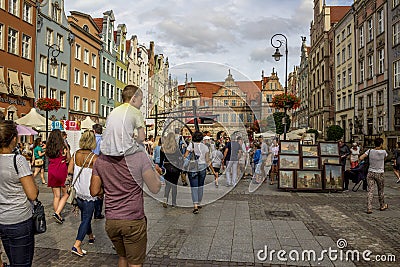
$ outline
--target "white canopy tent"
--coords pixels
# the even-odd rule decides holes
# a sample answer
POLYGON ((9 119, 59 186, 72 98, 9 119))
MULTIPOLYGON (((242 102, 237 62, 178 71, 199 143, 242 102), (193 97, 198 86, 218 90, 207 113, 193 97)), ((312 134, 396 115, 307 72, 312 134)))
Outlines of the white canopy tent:
MULTIPOLYGON (((32 108, 29 113, 24 116, 25 117, 20 118, 15 121, 17 124, 35 128, 39 130, 45 131, 46 125, 46 118, 41 115, 37 112, 35 108, 32 108)), ((51 130, 51 125, 52 121, 48 119, 48 129, 51 130)))
POLYGON ((92 129, 92 127, 95 123, 96 124, 90 117, 91 116, 86 116, 85 121, 84 119, 81 123, 81 129, 92 129))
POLYGON ((275 132, 271 131, 266 131, 268 132, 258 133, 254 134, 254 137, 257 138, 261 136, 264 138, 270 138, 275 137, 278 135, 275 132))

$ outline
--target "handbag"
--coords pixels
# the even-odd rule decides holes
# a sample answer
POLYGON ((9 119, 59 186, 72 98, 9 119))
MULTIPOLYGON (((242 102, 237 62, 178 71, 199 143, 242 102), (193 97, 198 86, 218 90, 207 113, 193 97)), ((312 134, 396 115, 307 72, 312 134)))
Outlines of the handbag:
POLYGON ((73 182, 72 183, 67 190, 68 198, 66 202, 74 206, 78 205, 77 204, 76 195, 76 190, 74 187, 74 186, 76 182, 79 178, 82 171, 90 155, 93 154, 92 151, 91 153, 87 155, 81 168, 77 176, 73 182))
POLYGON ((33 216, 32 216, 34 228, 34 233, 37 234, 45 233, 47 229, 44 207, 41 202, 37 199, 35 201, 36 203, 33 208, 33 216))
POLYGON ((43 159, 35 159, 34 164, 34 166, 38 167, 43 166, 44 162, 43 159))
POLYGON ((193 151, 190 151, 188 156, 184 159, 183 170, 187 172, 196 172, 199 170, 198 163, 199 156, 196 155, 194 151, 194 145, 192 142, 193 151))

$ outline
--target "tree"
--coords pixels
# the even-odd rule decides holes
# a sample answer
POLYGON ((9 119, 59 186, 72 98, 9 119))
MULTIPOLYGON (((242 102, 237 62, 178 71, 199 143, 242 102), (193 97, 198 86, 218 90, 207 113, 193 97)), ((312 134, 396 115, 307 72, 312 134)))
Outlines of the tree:
POLYGON ((344 135, 344 131, 340 126, 336 125, 332 125, 328 127, 327 134, 327 140, 330 141, 336 141, 340 140, 343 136, 344 135))
MULTIPOLYGON (((285 115, 284 112, 276 112, 261 121, 261 131, 263 132, 268 131, 272 131, 279 135, 284 133, 284 125, 282 124, 282 120, 285 115)), ((289 115, 286 114, 286 133, 289 130, 291 122, 289 115)))
POLYGON ((319 136, 319 134, 318 130, 314 129, 309 129, 305 132, 308 133, 314 133, 315 135, 315 140, 317 140, 319 136))

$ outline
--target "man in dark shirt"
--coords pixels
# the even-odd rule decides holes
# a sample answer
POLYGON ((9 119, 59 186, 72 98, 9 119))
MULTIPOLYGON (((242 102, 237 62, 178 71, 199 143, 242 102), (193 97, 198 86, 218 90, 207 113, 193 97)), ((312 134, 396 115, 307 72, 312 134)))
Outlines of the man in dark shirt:
POLYGON ((231 186, 236 185, 237 181, 238 173, 238 161, 241 155, 242 151, 240 144, 237 141, 241 139, 241 137, 236 137, 238 138, 233 137, 232 140, 236 140, 227 143, 224 149, 224 152, 223 163, 226 167, 226 186, 231 186))

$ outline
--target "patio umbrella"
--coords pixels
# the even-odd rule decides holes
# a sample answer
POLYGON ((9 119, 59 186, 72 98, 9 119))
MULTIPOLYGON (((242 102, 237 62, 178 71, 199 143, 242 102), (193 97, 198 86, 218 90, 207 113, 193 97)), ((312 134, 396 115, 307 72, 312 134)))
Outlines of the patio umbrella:
POLYGON ((39 133, 37 132, 31 128, 26 126, 21 125, 17 125, 17 129, 18 133, 19 136, 26 135, 36 135, 39 133))

